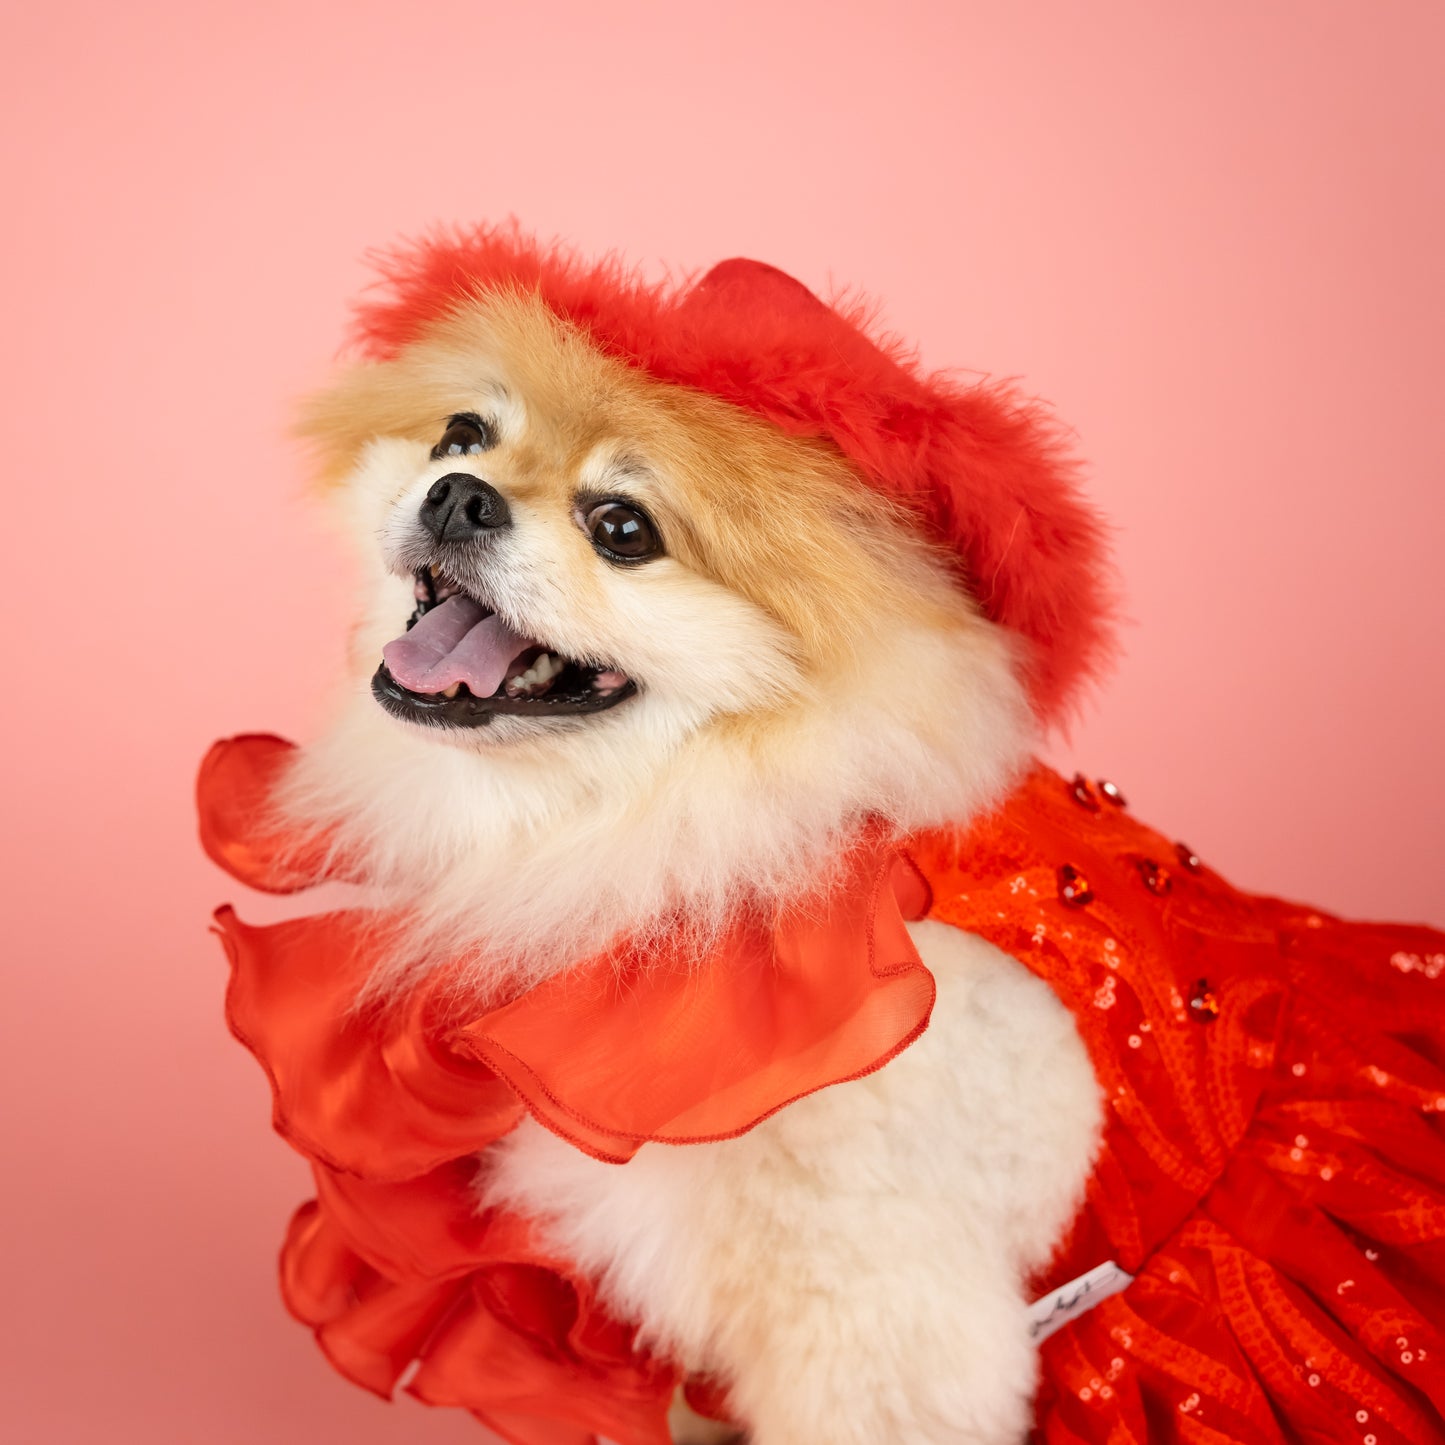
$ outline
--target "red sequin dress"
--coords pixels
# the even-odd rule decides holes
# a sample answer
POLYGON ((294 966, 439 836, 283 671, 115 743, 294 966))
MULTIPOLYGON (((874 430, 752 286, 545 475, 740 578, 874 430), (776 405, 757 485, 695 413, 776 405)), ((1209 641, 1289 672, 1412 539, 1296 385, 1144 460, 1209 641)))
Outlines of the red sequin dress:
MULTIPOLYGON (((1074 1014, 1108 1105, 1104 1139, 1081 1213, 1038 1291, 1113 1259, 1136 1279, 1044 1342, 1036 1435, 1050 1445, 1219 1445, 1285 1441, 1415 1445, 1445 1440, 1445 936, 1426 928, 1348 923, 1299 905, 1243 894, 1129 815, 1112 791, 1037 768, 997 812, 965 831, 916 835, 901 852, 869 834, 844 863, 845 886, 771 928, 740 922, 700 973, 640 961, 621 945, 569 977, 467 1017, 443 1006, 444 978, 397 1010, 367 1016, 350 1007, 386 934, 384 921, 357 909, 251 928, 222 908, 216 921, 233 966, 228 1018, 271 1078, 277 1130, 312 1162, 318 1196, 293 1218, 281 1257, 284 1299, 344 1375, 384 1396, 403 1386, 424 1401, 467 1408, 514 1445, 667 1445, 665 1415, 678 1370, 634 1348, 632 1325, 609 1316, 586 1277, 544 1247, 526 1218, 473 1208, 476 1156, 528 1114, 594 1156, 624 1162, 645 1142, 694 1143, 736 1136, 802 1095, 881 1067, 925 1028, 935 992, 904 925, 927 915, 982 935, 1045 979, 1074 1014)), ((320 880, 289 841, 266 831, 264 801, 291 750, 277 739, 244 736, 214 747, 200 775, 201 834, 211 856, 243 883, 284 892, 320 880)), ((684 1381, 697 1408, 726 1418, 726 1399, 705 1380, 684 1381)))

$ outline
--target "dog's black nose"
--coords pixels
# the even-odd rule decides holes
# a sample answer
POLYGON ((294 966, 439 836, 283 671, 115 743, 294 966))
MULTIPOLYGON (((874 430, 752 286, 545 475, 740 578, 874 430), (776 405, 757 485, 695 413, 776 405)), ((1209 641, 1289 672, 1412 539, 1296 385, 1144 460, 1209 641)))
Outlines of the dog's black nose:
POLYGON ((440 542, 463 542, 510 524, 510 514, 505 499, 488 483, 468 473, 455 472, 442 477, 432 484, 420 508, 419 519, 428 532, 440 542))

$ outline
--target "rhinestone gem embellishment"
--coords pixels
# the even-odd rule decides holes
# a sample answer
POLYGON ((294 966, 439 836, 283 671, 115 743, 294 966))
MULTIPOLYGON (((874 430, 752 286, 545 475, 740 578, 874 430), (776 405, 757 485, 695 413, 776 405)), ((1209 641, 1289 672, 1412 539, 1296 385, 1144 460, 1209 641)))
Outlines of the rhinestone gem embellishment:
POLYGON ((1151 859, 1143 858, 1138 860, 1137 866, 1142 880, 1149 891, 1159 896, 1169 893, 1172 888, 1172 879, 1167 869, 1151 859))
POLYGON ((1206 979, 1201 978, 1196 983, 1189 1001, 1192 1017, 1198 1022, 1207 1024, 1215 1021, 1221 1012, 1218 998, 1206 979))
POLYGON ((1061 900, 1065 905, 1076 908, 1085 906, 1093 901, 1094 895, 1086 877, 1076 868, 1071 865, 1062 865, 1058 871, 1058 893, 1061 900))

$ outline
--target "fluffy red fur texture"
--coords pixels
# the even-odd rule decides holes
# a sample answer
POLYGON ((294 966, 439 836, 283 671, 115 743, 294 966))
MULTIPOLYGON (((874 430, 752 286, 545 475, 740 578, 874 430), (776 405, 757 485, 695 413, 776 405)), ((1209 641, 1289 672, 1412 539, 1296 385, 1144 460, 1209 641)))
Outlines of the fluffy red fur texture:
POLYGON ((923 374, 914 356, 897 341, 871 333, 871 310, 856 299, 836 298, 830 306, 776 268, 741 258, 723 262, 697 281, 650 284, 614 257, 588 264, 563 246, 540 244, 513 224, 443 232, 377 256, 382 282, 358 305, 355 338, 365 356, 387 359, 469 298, 501 287, 535 293, 555 314, 582 329, 603 350, 662 380, 698 389, 762 416, 793 435, 829 438, 876 489, 918 515, 929 537, 946 551, 988 616, 1023 638, 1030 698, 1041 721, 1057 722, 1066 714, 1084 682, 1099 675, 1112 652, 1112 596, 1101 522, 1080 496, 1058 428, 1044 408, 997 381, 964 385, 942 374, 923 374))

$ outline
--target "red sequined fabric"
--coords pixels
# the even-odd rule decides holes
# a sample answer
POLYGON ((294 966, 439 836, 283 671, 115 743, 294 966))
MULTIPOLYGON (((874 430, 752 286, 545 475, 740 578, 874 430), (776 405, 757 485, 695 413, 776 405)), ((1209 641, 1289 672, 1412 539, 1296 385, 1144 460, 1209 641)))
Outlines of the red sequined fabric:
MULTIPOLYGON (((840 866, 838 887, 770 927, 741 922, 699 972, 616 948, 568 977, 467 1017, 443 1006, 445 979, 388 1013, 358 1014, 350 1005, 389 933, 386 920, 357 909, 251 929, 224 908, 216 920, 233 964, 228 1017, 272 1080, 276 1128, 313 1163, 318 1196, 294 1218, 281 1258, 284 1297, 341 1372, 367 1388, 470 1409, 514 1445, 666 1445, 665 1411, 679 1372, 634 1347, 632 1326, 609 1316, 586 1278, 546 1249, 525 1218, 475 1209, 478 1155, 528 1113, 587 1152, 620 1162, 649 1140, 680 1144, 732 1137, 804 1094, 882 1066, 925 1027, 934 992, 903 925, 925 914, 983 935, 1046 979, 1075 1015, 1108 1104, 1107 1129, 1082 1213, 1040 1289, 1113 1258, 1137 1279, 1044 1342, 1036 1436, 1052 1445, 1327 1441, 1366 1445, 1445 1442, 1445 937, 1428 929, 1346 923, 1304 907, 1238 893, 1184 849, 1132 821, 1117 790, 1037 769, 998 812, 966 832, 915 836, 901 861, 870 834, 840 866)), ((202 837, 211 856, 247 884, 286 891, 323 878, 328 854, 268 827, 265 801, 291 750, 277 739, 251 736, 216 745, 201 771, 202 837)), ((706 1413, 725 1413, 721 1392, 694 1378, 688 1394, 706 1413)))
POLYGON ((1075 1015, 1109 1108, 1085 1209, 1045 1284, 1069 1279, 1110 1257, 1137 1279, 1045 1342, 1037 1433, 1051 1445, 1325 1441, 1367 1445, 1445 1441, 1445 936, 1428 929, 1344 922, 1310 908, 1240 893, 1183 848, 1141 825, 1095 785, 1037 770, 999 813, 964 835, 914 839, 909 850, 934 892, 929 915, 984 936, 1047 980, 1075 1015), (1079 875, 1089 882, 1086 904, 1063 902, 1079 875))

